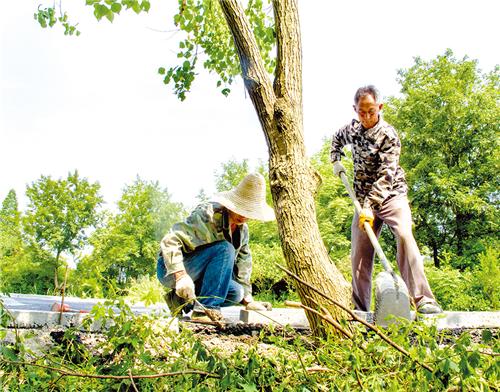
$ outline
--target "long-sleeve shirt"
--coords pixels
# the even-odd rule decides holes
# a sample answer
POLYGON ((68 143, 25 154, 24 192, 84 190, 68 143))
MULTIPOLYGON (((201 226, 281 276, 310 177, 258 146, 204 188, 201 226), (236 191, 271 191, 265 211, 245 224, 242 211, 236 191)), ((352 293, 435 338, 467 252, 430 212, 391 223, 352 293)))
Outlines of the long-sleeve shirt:
POLYGON ((342 148, 347 145, 351 145, 354 164, 354 190, 357 198, 363 208, 379 209, 384 202, 390 198, 402 194, 406 194, 408 189, 403 169, 399 165, 401 146, 400 140, 396 131, 393 127, 380 118, 378 123, 373 128, 365 129, 358 120, 354 120, 334 133, 332 140, 330 157, 332 162, 339 161, 344 154, 342 148))
POLYGON ((245 296, 252 294, 250 280, 252 269, 252 259, 249 247, 249 232, 247 224, 238 225, 234 231, 230 231, 228 210, 217 202, 206 202, 197 206, 185 221, 174 224, 169 233, 165 235, 160 244, 163 258, 168 275, 184 270, 184 255, 194 251, 201 246, 224 240, 229 242, 234 246, 236 255, 233 274, 233 278, 243 286, 245 296))

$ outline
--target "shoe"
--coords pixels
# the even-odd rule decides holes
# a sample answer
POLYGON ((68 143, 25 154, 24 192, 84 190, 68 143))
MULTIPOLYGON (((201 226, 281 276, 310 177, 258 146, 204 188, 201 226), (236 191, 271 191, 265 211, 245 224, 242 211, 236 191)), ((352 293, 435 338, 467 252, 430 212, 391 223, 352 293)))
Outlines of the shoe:
POLYGON ((182 316, 182 311, 186 304, 186 301, 182 298, 176 295, 175 290, 169 290, 164 296, 165 301, 167 304, 172 314, 182 316))
POLYGON ((417 309, 417 312, 423 314, 438 314, 443 312, 442 308, 436 303, 438 302, 427 302, 419 305, 417 309))

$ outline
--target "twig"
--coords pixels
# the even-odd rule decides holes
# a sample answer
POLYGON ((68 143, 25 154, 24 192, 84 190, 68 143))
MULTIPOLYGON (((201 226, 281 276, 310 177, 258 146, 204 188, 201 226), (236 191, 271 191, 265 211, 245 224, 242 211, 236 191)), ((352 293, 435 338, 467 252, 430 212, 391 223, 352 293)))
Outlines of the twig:
POLYGON ((131 369, 128 369, 129 379, 130 377, 131 383, 131 384, 136 392, 139 392, 134 382, 134 380, 132 374, 131 369))
POLYGON ((60 373, 64 376, 70 376, 87 378, 102 379, 113 379, 117 380, 130 379, 148 379, 191 374, 195 374, 208 377, 215 378, 219 378, 221 377, 217 374, 196 370, 189 370, 183 371, 162 373, 146 375, 133 375, 131 374, 123 376, 109 375, 87 374, 83 373, 71 372, 58 368, 42 365, 27 362, 17 361, 12 361, 0 358, 0 363, 5 363, 14 365, 31 366, 35 367, 42 368, 60 373))
POLYGON ((364 387, 363 384, 359 375, 359 373, 357 369, 354 369, 355 374, 357 379, 357 381, 362 391, 363 389, 364 391, 364 387))
POLYGON ((307 368, 307 372, 310 373, 321 373, 319 372, 326 373, 333 372, 337 371, 326 367, 314 366, 312 367, 307 368))
MULTIPOLYGON (((353 334, 346 330, 335 320, 334 320, 330 314, 324 314, 299 302, 285 301, 285 305, 295 307, 301 308, 309 311, 317 315, 321 318, 327 322, 331 324, 337 329, 345 336, 351 339, 353 338, 353 334)), ((321 309, 324 313, 326 309, 323 307, 321 309)), ((318 305, 314 300, 316 305, 318 305)))
POLYGON ((322 292, 315 287, 306 282, 300 278, 292 272, 288 270, 284 267, 278 264, 276 264, 279 268, 299 282, 314 291, 321 296, 331 302, 345 311, 350 314, 353 319, 364 325, 373 331, 391 346, 398 351, 409 358, 416 363, 432 373, 434 370, 432 367, 415 359, 411 357, 410 353, 405 349, 393 341, 377 327, 373 324, 369 323, 358 316, 350 309, 345 306, 322 292))
POLYGON ((63 311, 64 307, 64 301, 66 284, 67 282, 68 267, 66 264, 64 280, 62 290, 61 300, 61 304, 58 323, 61 324, 63 311))

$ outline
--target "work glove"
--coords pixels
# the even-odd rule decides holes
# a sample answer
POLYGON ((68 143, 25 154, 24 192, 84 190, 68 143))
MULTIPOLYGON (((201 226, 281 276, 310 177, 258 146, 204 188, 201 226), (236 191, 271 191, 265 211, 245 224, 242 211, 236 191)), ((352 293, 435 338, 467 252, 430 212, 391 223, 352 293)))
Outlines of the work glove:
POLYGON ((359 219, 358 224, 359 228, 364 231, 364 224, 365 222, 369 223, 370 226, 373 230, 374 222, 374 216, 372 211, 371 208, 363 208, 359 215, 359 219))
POLYGON ((246 310, 263 311, 268 311, 272 310, 272 304, 268 302, 256 301, 251 301, 253 302, 249 302, 246 306, 246 310))
POLYGON ((346 169, 345 168, 340 161, 335 161, 333 164, 333 171, 335 176, 340 176, 341 171, 342 172, 346 173, 346 169))
POLYGON ((196 299, 194 282, 188 274, 185 274, 180 277, 176 282, 176 286, 175 288, 177 296, 189 300, 196 299))

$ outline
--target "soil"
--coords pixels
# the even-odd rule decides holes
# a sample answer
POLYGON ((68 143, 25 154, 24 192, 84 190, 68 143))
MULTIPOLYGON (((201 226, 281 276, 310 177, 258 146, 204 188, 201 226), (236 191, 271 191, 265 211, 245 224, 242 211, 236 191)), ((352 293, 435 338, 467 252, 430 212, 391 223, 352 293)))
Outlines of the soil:
MULTIPOLYGON (((218 352, 224 356, 228 356, 240 349, 255 347, 260 354, 266 356, 274 356, 279 349, 274 345, 265 341, 268 339, 260 339, 261 332, 265 333, 270 327, 262 324, 244 324, 222 325, 218 323, 214 325, 185 322, 181 322, 179 328, 186 328, 192 331, 209 350, 218 352)), ((24 337, 25 344, 33 353, 34 357, 40 356, 47 352, 49 348, 55 344, 60 344, 64 342, 64 330, 59 327, 52 328, 32 329, 18 329, 19 334, 24 337)), ((447 331, 443 344, 448 344, 453 342, 464 332, 468 331, 473 342, 480 343, 484 329, 455 329, 447 331)), ((298 334, 303 338, 304 342, 312 344, 312 338, 309 329, 293 330, 273 327, 272 332, 292 341, 298 334)), ((76 335, 80 342, 91 348, 95 347, 106 338, 101 334, 81 332, 76 335)), ((15 343, 15 330, 9 329, 4 339, 0 340, 0 344, 15 343)), ((493 339, 498 339, 500 332, 499 328, 491 330, 493 339)))

